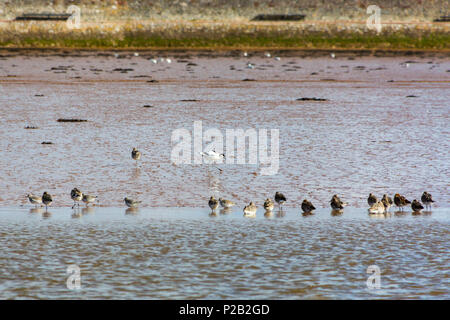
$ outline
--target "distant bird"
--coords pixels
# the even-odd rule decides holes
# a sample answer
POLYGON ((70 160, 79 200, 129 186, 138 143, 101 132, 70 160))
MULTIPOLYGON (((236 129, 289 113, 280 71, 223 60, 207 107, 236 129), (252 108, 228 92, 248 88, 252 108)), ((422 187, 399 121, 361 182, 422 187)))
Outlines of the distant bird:
POLYGON ((333 57, 333 60, 336 56, 335 53, 331 53, 330 55, 332 59, 333 57))
POLYGON ((415 199, 414 199, 411 204, 411 207, 414 212, 420 212, 420 210, 424 209, 424 208, 420 202, 415 199))
POLYGON ((397 193, 396 193, 393 200, 394 200, 395 205, 400 209, 403 210, 403 207, 411 203, 410 201, 405 198, 405 197, 400 195, 397 193))
POLYGON ((347 204, 347 203, 342 202, 338 196, 337 195, 333 195, 332 200, 331 198, 330 204, 333 210, 340 210, 344 208, 347 204))
POLYGON ((135 200, 125 197, 124 200, 125 204, 129 207, 131 208, 135 208, 143 201, 139 201, 135 200))
POLYGON ((367 200, 367 201, 369 205, 370 206, 371 206, 378 202, 378 200, 371 192, 367 200))
POLYGON ((264 203, 264 209, 267 211, 273 211, 274 207, 274 203, 272 199, 267 198, 264 203))
MULTIPOLYGON (((214 164, 226 158, 225 155, 226 154, 216 152, 215 150, 210 150, 207 152, 200 152, 200 153, 204 159, 205 158, 209 163, 214 163, 214 164)), ((221 173, 223 170, 217 167, 216 167, 221 173)))
POLYGON ((215 196, 211 196, 209 200, 208 204, 212 211, 214 211, 218 208, 219 204, 219 201, 218 200, 213 197, 215 196))
POLYGON ((250 204, 244 207, 243 212, 244 212, 244 216, 254 216, 256 215, 257 207, 253 202, 250 202, 250 204))
POLYGON ((309 213, 316 209, 311 202, 305 199, 304 199, 301 205, 301 207, 304 213, 309 213))
POLYGON ((74 206, 73 204, 72 209, 73 209, 77 203, 79 208, 79 201, 81 201, 83 197, 83 195, 81 191, 77 188, 75 188, 71 190, 71 198, 74 202, 74 206))
POLYGON ((276 192, 275 196, 274 198, 277 203, 280 207, 280 211, 281 209, 281 207, 284 202, 287 201, 286 197, 281 193, 280 192, 276 192))
POLYGON ((214 163, 223 159, 225 159, 225 154, 222 153, 222 154, 219 153, 214 150, 210 150, 207 152, 200 152, 201 155, 209 161, 214 163))
POLYGON ((42 201, 46 207, 46 212, 47 210, 49 205, 51 205, 52 201, 52 197, 49 193, 45 192, 44 192, 42 196, 42 201))
POLYGON ((428 208, 428 206, 431 210, 431 206, 434 201, 432 199, 432 195, 429 193, 425 191, 424 191, 421 198, 422 203, 428 208))
POLYGON ((253 66, 255 65, 251 63, 247 63, 247 68, 250 69, 254 69, 255 66, 253 66))
POLYGON ((385 208, 383 203, 380 201, 375 202, 377 203, 372 204, 370 208, 368 210, 369 214, 383 214, 385 212, 385 208))
POLYGON ((42 197, 30 194, 27 194, 27 196, 31 204, 34 204, 37 208, 37 205, 41 205, 42 203, 42 197))
POLYGON ((82 198, 82 201, 86 204, 86 208, 89 204, 89 203, 93 203, 97 198, 97 196, 95 196, 84 194, 82 198))
POLYGON ((268 58, 272 57, 270 56, 272 55, 268 52, 267 51, 264 55, 268 58))
POLYGON ((393 202, 392 198, 391 198, 385 194, 384 194, 382 199, 381 200, 381 201, 383 204, 385 208, 386 213, 393 204, 393 202))
POLYGON ((136 160, 136 165, 137 163, 137 162, 141 157, 141 152, 139 151, 135 148, 134 147, 131 153, 132 159, 135 160, 136 160))
POLYGON ((223 198, 219 198, 220 205, 224 208, 230 208, 234 206, 236 204, 233 201, 224 199, 223 198))

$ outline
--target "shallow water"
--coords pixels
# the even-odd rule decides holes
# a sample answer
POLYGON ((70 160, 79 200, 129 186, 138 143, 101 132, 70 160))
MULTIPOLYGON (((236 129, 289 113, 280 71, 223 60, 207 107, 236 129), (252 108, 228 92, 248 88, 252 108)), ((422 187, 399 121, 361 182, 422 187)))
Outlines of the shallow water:
POLYGON ((268 218, 260 210, 255 218, 245 218, 239 208, 223 215, 219 210, 213 217, 205 208, 141 208, 134 211, 124 208, 111 208, 99 207, 74 211, 68 208, 35 209, 28 207, 0 208, 0 278, 0 298, 117 299, 410 299, 450 299, 449 265, 450 233, 449 209, 437 209, 417 215, 393 212, 387 216, 369 216, 365 209, 347 208, 342 215, 332 215, 329 209, 318 209, 313 216, 303 216, 298 209, 285 209, 282 216, 277 210, 268 218), (70 290, 66 285, 68 277, 67 268, 74 263, 80 268, 81 289, 70 290), (369 276, 366 269, 373 264, 380 268, 380 289, 368 289, 366 282, 369 276))
POLYGON ((369 57, 339 54, 333 59, 328 57, 281 56, 281 61, 264 57, 263 52, 251 53, 249 57, 196 55, 168 53, 162 56, 172 58, 172 63, 158 61, 155 65, 149 59, 156 56, 152 53, 124 54, 118 58, 90 53, 71 56, 39 55, 39 51, 33 55, 6 54, 0 61, 0 105, 3 111, 0 122, 0 175, 3 179, 0 189, 0 206, 26 204, 25 194, 47 191, 54 196, 55 205, 71 205, 69 191, 76 186, 84 192, 98 195, 101 206, 120 206, 124 196, 142 199, 142 206, 183 207, 203 207, 212 193, 235 200, 240 206, 272 196, 280 190, 288 197, 287 207, 297 207, 305 197, 320 206, 327 206, 332 194, 338 194, 353 207, 365 207, 368 194, 373 191, 376 195, 401 193, 411 200, 418 199, 424 190, 433 194, 437 206, 450 207, 448 194, 450 171, 449 95, 450 61, 447 56, 369 57), (225 136, 226 129, 278 129, 280 135, 279 170, 277 175, 261 176, 259 165, 222 164, 223 173, 218 175, 218 169, 196 164, 175 166, 171 161, 171 136, 174 129, 185 128, 192 134, 194 121, 202 121, 203 129, 216 128, 225 136), (130 156, 132 147, 140 149, 143 154, 138 170, 130 156), (59 123, 58 118, 86 118, 87 123, 59 123), (303 97, 326 98, 325 102, 295 101, 303 97), (255 69, 247 69, 247 61, 255 64, 255 69), (35 130, 23 129, 27 126, 38 126, 35 130), (41 145, 42 141, 51 141, 53 145, 41 145))
POLYGON ((450 61, 445 54, 398 57, 370 57, 338 53, 335 58, 284 54, 279 61, 258 52, 249 56, 176 53, 164 53, 173 60, 153 64, 149 59, 159 57, 154 53, 123 53, 117 58, 112 53, 50 54, 32 52, 28 54, 1 54, 0 59, 0 246, 0 298, 118 298, 253 299, 430 298, 449 299, 449 200, 450 162, 449 101, 450 61), (279 172, 271 176, 261 176, 259 165, 219 164, 222 173, 208 165, 174 165, 171 161, 171 136, 174 129, 185 128, 192 133, 194 122, 202 120, 203 129, 216 128, 225 135, 226 129, 278 129, 280 133, 279 172), (401 193, 411 200, 418 199, 424 190, 431 192, 436 203, 430 215, 394 214, 386 219, 367 216, 367 196, 371 192, 377 195, 401 193), (242 207, 252 200, 261 208, 264 199, 273 196, 277 190, 286 194, 285 216, 268 219, 260 211, 255 219, 242 218, 242 207), (317 207, 327 208, 332 194, 337 194, 350 205, 342 216, 332 216, 329 209, 319 209, 314 216, 303 217, 299 212, 300 202, 307 197, 317 207), (74 186, 99 197, 98 207, 73 215, 70 191, 74 186), (234 200, 237 208, 227 215, 208 216, 207 201, 211 194, 234 200), (48 213, 30 210, 25 194, 53 194, 54 202, 48 213), (67 267, 75 263, 81 268, 82 290, 77 292, 66 289, 67 267), (367 290, 367 267, 377 264, 381 271, 381 290, 367 290), (139 212, 126 212, 122 200, 125 196, 142 200, 139 212), (137 166, 131 158, 132 147, 137 147, 144 155, 137 166), (89 121, 81 123, 60 123, 58 118, 77 118, 89 121), (296 101, 303 97, 324 98, 328 101, 296 101), (249 61, 255 65, 253 69, 246 68, 249 61))

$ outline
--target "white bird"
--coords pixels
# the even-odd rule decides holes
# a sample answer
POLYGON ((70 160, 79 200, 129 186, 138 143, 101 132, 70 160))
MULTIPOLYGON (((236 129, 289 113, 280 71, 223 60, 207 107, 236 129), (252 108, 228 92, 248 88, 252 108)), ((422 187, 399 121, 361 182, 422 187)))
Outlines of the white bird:
POLYGON ((168 59, 167 57, 166 62, 170 64, 172 61, 169 57, 168 59))
POLYGON ((223 153, 221 154, 217 152, 214 150, 210 150, 207 152, 200 152, 201 155, 206 159, 211 162, 214 162, 219 161, 223 159, 225 159, 225 155, 223 153))
POLYGON ((155 64, 157 63, 157 60, 155 59, 150 59, 151 62, 155 64))

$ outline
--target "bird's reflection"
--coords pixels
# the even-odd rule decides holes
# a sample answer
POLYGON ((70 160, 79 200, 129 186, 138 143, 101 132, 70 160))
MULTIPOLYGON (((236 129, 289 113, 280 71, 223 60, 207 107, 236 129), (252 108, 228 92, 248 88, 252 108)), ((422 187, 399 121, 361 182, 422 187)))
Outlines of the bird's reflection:
POLYGON ((302 216, 305 217, 313 216, 315 214, 312 212, 302 212, 302 216))
POLYGON ((211 211, 209 214, 210 217, 217 217, 218 215, 216 211, 211 211))
POLYGON ((82 216, 81 212, 77 210, 78 211, 74 211, 71 216, 71 218, 75 219, 79 218, 83 217, 82 216))
POLYGON ((131 179, 132 181, 137 180, 140 176, 141 172, 141 168, 136 166, 136 167, 131 169, 131 179))
POLYGON ((388 213, 380 213, 376 214, 369 214, 369 217, 373 219, 385 219, 390 217, 391 215, 388 213))
POLYGON ((341 216, 343 213, 343 209, 335 209, 331 210, 331 216, 341 216))
POLYGON ((232 212, 232 208, 223 208, 220 210, 220 214, 224 215, 228 214, 232 212))
POLYGON ((273 211, 269 210, 267 210, 266 212, 265 210, 264 217, 267 218, 272 218, 273 216, 273 211))
POLYGON ((125 212, 126 215, 137 215, 139 212, 139 208, 133 207, 135 208, 131 207, 125 210, 125 212))
POLYGON ((30 208, 29 213, 32 214, 40 214, 44 213, 44 209, 42 208, 37 207, 35 208, 30 208))
POLYGON ((281 209, 277 212, 276 217, 279 218, 283 218, 285 215, 286 214, 285 211, 284 211, 280 208, 281 209))
POLYGON ((52 215, 52 213, 48 211, 44 211, 42 214, 42 217, 45 218, 50 218, 52 215))
POLYGON ((84 215, 91 214, 95 212, 95 208, 93 207, 84 207, 86 208, 82 208, 81 213, 84 215))
POLYGON ((395 216, 400 217, 406 216, 407 214, 407 212, 403 211, 396 211, 394 212, 395 216))

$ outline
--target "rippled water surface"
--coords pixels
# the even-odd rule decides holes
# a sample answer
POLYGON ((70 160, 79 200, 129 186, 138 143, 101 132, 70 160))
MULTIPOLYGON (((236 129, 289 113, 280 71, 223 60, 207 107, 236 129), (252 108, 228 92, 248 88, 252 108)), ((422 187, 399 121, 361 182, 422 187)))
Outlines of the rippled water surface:
MULTIPOLYGON (((450 110, 449 102, 450 63, 447 53, 386 57, 336 53, 336 58, 281 52, 279 60, 265 57, 263 52, 223 54, 163 53, 124 53, 72 52, 57 54, 45 52, 14 53, 1 51, 0 62, 0 298, 106 298, 235 299, 450 298, 449 262, 450 110), (215 128, 225 136, 227 129, 279 129, 279 169, 276 175, 261 176, 259 164, 218 164, 222 172, 211 166, 198 164, 175 165, 171 162, 172 132, 183 127, 193 135, 194 121, 202 121, 203 131, 215 128), (419 199, 424 190, 431 192, 436 202, 432 211, 413 216, 410 209, 387 216, 368 217, 366 196, 401 193, 411 200, 419 199), (265 217, 261 209, 264 199, 281 190, 287 197, 284 216, 265 217), (70 190, 75 187, 99 197, 96 208, 73 212, 70 190), (229 213, 210 216, 207 201, 212 194, 236 201, 236 208, 229 213), (52 193, 54 201, 48 211, 30 208, 26 193, 52 193), (80 266, 82 290, 70 291, 66 286, 68 265, 80 266), (377 265, 381 271, 381 290, 367 290, 367 267, 377 265), (334 193, 350 204, 342 215, 331 215, 328 202, 334 193), (255 220, 242 217, 242 207, 252 200, 260 207, 255 220), (306 197, 319 209, 314 216, 301 216, 299 206, 306 197), (139 211, 124 210, 124 196, 142 200, 139 211), (143 152, 138 166, 130 156, 133 146, 143 152), (56 122, 60 118, 79 118, 88 122, 74 123, 56 122), (298 101, 304 97, 327 99, 323 101, 298 101)), ((232 152, 224 139, 225 155, 232 152)))
POLYGON ((4 208, 0 210, 0 280, 0 298, 47 298, 182 299, 343 299, 368 298, 411 299, 450 299, 449 261, 450 243, 450 210, 438 209, 418 215, 393 213, 388 216, 370 217, 364 209, 347 208, 342 215, 335 216, 327 209, 320 209, 312 216, 303 216, 299 210, 285 209, 283 216, 276 212, 269 217, 258 211, 256 218, 244 218, 240 209, 211 216, 207 209, 167 208, 144 208, 132 211, 121 208, 96 208, 74 211, 69 208, 36 209, 28 208, 4 208), (66 286, 68 265, 77 264, 80 268, 81 290, 69 290, 66 286), (380 289, 371 290, 367 289, 367 268, 372 265, 379 266, 381 273, 380 289))

